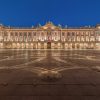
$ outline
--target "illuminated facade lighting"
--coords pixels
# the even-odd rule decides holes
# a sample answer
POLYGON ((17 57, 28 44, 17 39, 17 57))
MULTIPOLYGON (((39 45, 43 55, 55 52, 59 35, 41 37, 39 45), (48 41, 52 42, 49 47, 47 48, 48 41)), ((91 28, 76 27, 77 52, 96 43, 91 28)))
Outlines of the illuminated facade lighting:
POLYGON ((68 28, 68 26, 64 28, 63 29, 61 25, 55 26, 52 22, 48 22, 43 26, 39 25, 38 27, 24 28, 11 27, 7 27, 2 25, 0 25, 0 48, 3 49, 36 49, 100 49, 100 25, 98 25, 95 27, 84 27, 72 28, 68 28))

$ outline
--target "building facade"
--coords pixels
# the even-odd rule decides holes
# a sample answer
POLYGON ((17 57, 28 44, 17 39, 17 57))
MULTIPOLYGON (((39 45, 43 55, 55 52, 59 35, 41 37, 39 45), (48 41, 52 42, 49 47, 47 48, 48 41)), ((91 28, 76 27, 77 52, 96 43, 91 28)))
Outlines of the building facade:
POLYGON ((88 27, 70 28, 67 27, 63 28, 60 25, 56 26, 51 22, 49 22, 44 25, 44 26, 39 25, 38 27, 22 28, 13 27, 9 27, 1 25, 0 26, 0 48, 3 49, 100 49, 100 25, 98 25, 94 27, 88 27))

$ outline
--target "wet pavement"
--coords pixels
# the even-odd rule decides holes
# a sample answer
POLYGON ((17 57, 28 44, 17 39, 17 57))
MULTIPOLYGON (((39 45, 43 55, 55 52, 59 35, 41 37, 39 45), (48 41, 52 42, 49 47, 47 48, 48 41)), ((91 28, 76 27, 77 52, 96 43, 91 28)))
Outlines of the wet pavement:
POLYGON ((100 51, 98 50, 0 50, 0 100, 100 100, 100 51), (45 74, 43 76, 39 76, 46 71, 50 71, 59 73, 62 77, 53 80, 43 79, 45 74))

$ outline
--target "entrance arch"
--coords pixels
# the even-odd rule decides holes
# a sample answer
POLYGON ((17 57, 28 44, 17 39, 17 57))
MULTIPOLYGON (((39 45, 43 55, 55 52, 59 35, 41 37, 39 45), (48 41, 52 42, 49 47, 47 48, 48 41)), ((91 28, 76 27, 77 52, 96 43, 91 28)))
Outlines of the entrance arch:
POLYGON ((75 44, 72 44, 72 49, 75 49, 75 44))
POLYGON ((47 42, 47 49, 51 49, 51 42, 47 42))
POLYGON ((76 49, 79 49, 80 47, 80 45, 78 43, 76 46, 76 49))

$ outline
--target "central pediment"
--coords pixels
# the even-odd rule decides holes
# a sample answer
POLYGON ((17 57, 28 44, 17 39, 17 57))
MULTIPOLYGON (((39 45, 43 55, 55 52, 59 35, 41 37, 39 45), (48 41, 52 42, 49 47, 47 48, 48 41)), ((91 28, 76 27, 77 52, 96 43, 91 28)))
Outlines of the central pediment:
POLYGON ((60 29, 60 27, 56 26, 51 22, 47 22, 44 26, 41 26, 42 29, 52 29, 50 30, 56 29, 60 29))

